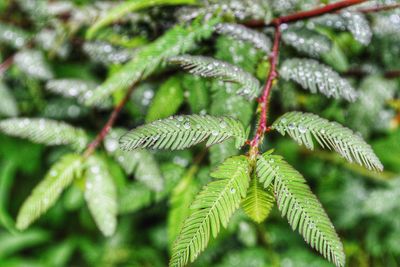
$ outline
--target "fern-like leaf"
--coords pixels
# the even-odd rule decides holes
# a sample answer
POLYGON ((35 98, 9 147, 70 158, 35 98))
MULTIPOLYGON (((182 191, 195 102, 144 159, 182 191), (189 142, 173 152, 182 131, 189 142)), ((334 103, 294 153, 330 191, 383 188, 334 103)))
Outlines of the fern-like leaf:
POLYGON ((287 218, 293 230, 298 229, 299 232, 309 244, 326 258, 337 266, 344 266, 345 262, 345 255, 343 251, 343 247, 339 238, 335 231, 333 226, 319 201, 307 185, 303 176, 279 156, 270 154, 272 152, 268 152, 258 158, 263 160, 274 176, 274 192, 281 215, 287 218))
POLYGON ((364 45, 368 45, 370 43, 372 36, 372 32, 367 19, 362 13, 353 11, 346 11, 348 10, 340 12, 339 14, 328 14, 313 20, 314 23, 325 26, 334 28, 342 31, 347 30, 352 34, 355 40, 364 45))
POLYGON ((82 150, 88 142, 88 138, 84 130, 72 126, 65 123, 47 119, 14 118, 16 119, 8 119, 0 121, 0 131, 12 136, 28 139, 33 142, 48 145, 70 145, 77 150, 82 150))
POLYGON ((30 196, 24 202, 18 214, 17 218, 16 227, 21 230, 25 229, 55 204, 55 203, 60 196, 63 190, 69 186, 73 182, 74 178, 79 177, 82 171, 82 160, 81 156, 74 154, 69 154, 64 156, 50 168, 44 179, 34 188, 30 196))
POLYGON ((108 170, 107 163, 99 156, 95 155, 88 158, 86 163, 85 178, 85 191, 84 196, 96 224, 100 230, 105 236, 109 236, 113 235, 116 229, 117 221, 116 217, 118 209, 116 188, 112 177, 108 170))
POLYGON ((193 0, 154 0, 148 1, 136 0, 125 2, 118 5, 109 11, 90 27, 87 33, 87 36, 89 39, 93 37, 97 31, 116 20, 120 20, 123 16, 131 12, 132 12, 158 5, 172 5, 189 4, 193 4, 196 2, 193 0))
POLYGON ((9 117, 13 117, 17 116, 19 112, 17 102, 7 86, 0 81, 0 115, 3 115, 9 117))
POLYGON ((236 120, 228 117, 214 117, 206 115, 202 116, 198 115, 184 115, 156 121, 136 128, 121 137, 120 142, 120 147, 125 150, 130 150, 138 148, 170 149, 172 150, 188 148, 201 142, 207 140, 206 146, 210 146, 214 144, 219 143, 231 137, 236 138, 236 146, 240 147, 244 144, 246 137, 242 124, 236 120))
POLYGON ((212 177, 219 179, 208 184, 197 196, 191 207, 193 210, 192 214, 185 220, 182 230, 174 245, 172 252, 172 257, 169 265, 174 267, 185 266, 189 260, 193 262, 197 257, 206 247, 209 241, 211 233, 215 238, 220 231, 221 225, 226 227, 234 211, 238 208, 241 201, 246 195, 249 184, 250 176, 249 178, 250 169, 249 162, 245 156, 240 156, 227 159, 218 169, 211 174, 212 177))
POLYGON ((196 180, 194 179, 193 174, 198 168, 194 165, 186 174, 176 186, 173 190, 170 199, 170 209, 168 215, 168 234, 169 244, 172 246, 178 235, 186 218, 190 215, 191 211, 189 208, 199 190, 199 186, 196 180))
POLYGON ((147 77, 158 68, 163 65, 165 59, 174 56, 181 54, 194 48, 197 41, 209 37, 213 31, 213 27, 217 22, 213 20, 198 26, 198 23, 193 23, 191 27, 183 28, 181 26, 177 26, 170 30, 157 40, 148 45, 140 50, 131 61, 127 63, 118 71, 111 76, 101 85, 94 90, 92 97, 88 98, 85 103, 91 105, 102 102, 113 93, 118 90, 126 90, 136 82, 147 77))
POLYGON ((318 57, 322 54, 328 52, 331 48, 331 44, 328 38, 311 30, 294 28, 283 32, 282 35, 282 39, 284 43, 291 46, 298 51, 304 54, 314 57, 318 57))
POLYGON ((50 79, 54 76, 50 67, 46 61, 42 52, 38 50, 26 49, 22 50, 15 54, 14 59, 14 64, 23 72, 27 75, 31 77, 46 80, 50 79))
POLYGON ((285 80, 292 80, 300 84, 305 89, 307 89, 314 93, 320 92, 328 97, 343 98, 349 101, 353 101, 357 98, 357 93, 347 80, 342 78, 334 71, 329 67, 321 64, 314 60, 308 59, 288 59, 281 65, 280 74, 285 80))
POLYGON ((316 115, 308 113, 296 112, 288 112, 279 118, 273 123, 272 128, 277 130, 283 135, 287 134, 300 144, 304 144, 309 149, 313 149, 314 145, 312 137, 314 137, 323 148, 333 149, 345 158, 350 162, 354 162, 365 166, 369 169, 382 170, 383 166, 369 145, 358 135, 351 130, 335 122, 331 122, 316 115))
POLYGON ((141 149, 136 150, 132 151, 125 151, 118 149, 118 141, 125 131, 122 129, 115 129, 110 132, 105 139, 104 144, 106 149, 114 158, 120 165, 128 175, 134 174, 135 178, 139 181, 144 184, 149 188, 154 191, 162 191, 164 187, 164 180, 155 157, 149 151, 141 149))
POLYGON ((233 82, 238 84, 241 86, 237 92, 237 94, 245 96, 251 99, 257 97, 261 89, 259 81, 255 78, 249 73, 240 68, 229 63, 208 57, 202 56, 197 56, 184 55, 180 56, 172 57, 167 60, 172 63, 179 64, 191 73, 197 75, 205 77, 212 77, 220 79, 229 82, 233 82))
POLYGON ((263 222, 268 216, 274 204, 274 198, 271 192, 271 186, 264 189, 263 185, 259 181, 258 177, 254 176, 250 184, 246 197, 241 204, 242 208, 249 217, 256 222, 259 223, 263 222))
POLYGON ((262 33, 248 28, 242 25, 230 23, 221 23, 216 25, 216 31, 220 34, 231 36, 235 39, 248 42, 252 44, 255 47, 265 52, 265 53, 269 53, 271 49, 271 41, 266 35, 262 33))

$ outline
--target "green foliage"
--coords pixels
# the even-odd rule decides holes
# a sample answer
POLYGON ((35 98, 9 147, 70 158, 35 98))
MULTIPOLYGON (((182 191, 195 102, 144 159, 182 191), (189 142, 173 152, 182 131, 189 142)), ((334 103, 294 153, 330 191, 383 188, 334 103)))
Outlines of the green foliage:
POLYGON ((366 8, 390 4, 394 1, 368 2, 307 18, 316 9, 324 11, 335 1, 299 0, 198 0, 101 1, 89 0, 60 1, 54 0, 7 0, 0 3, 0 207, 0 266, 164 266, 168 260, 171 266, 329 266, 333 265, 395 267, 400 257, 399 152, 400 109, 398 72, 399 65, 400 18, 398 9, 369 12, 359 11, 366 8), (259 103, 275 56, 277 71, 265 103, 259 103), (314 138, 323 147, 339 152, 335 153, 314 148, 314 138), (279 17, 287 15, 297 20, 281 24, 279 17), (172 63, 179 63, 193 74, 186 74, 172 63), (275 134, 272 130, 291 136, 296 142, 275 134), (276 39, 275 24, 279 27, 281 38, 276 39), (280 215, 289 221, 292 229, 283 221, 280 215), (307 243, 319 253, 312 253, 307 243), (278 209, 272 209, 276 198, 278 209), (272 52, 272 38, 276 46, 272 52))
POLYGON ((257 79, 250 74, 243 70, 226 62, 207 57, 202 56, 198 56, 182 55, 183 56, 172 57, 167 60, 171 63, 180 64, 183 68, 189 71, 190 73, 204 77, 214 77, 220 79, 224 81, 233 82, 239 84, 240 88, 238 89, 237 94, 245 96, 250 99, 254 98, 259 93, 260 89, 260 85, 257 79))
POLYGON ((125 150, 130 150, 140 148, 171 149, 171 150, 188 148, 203 141, 207 140, 206 146, 210 146, 214 144, 219 143, 233 136, 236 140, 235 144, 238 148, 242 146, 246 137, 243 127, 240 122, 228 117, 219 117, 191 115, 171 117, 167 119, 156 121, 134 129, 120 138, 120 147, 125 150))
POLYGON ((180 78, 176 77, 172 77, 165 82, 158 90, 150 106, 146 116, 146 122, 150 122, 154 121, 158 119, 162 119, 175 114, 178 110, 184 99, 183 92, 180 80, 180 78))
POLYGON ((128 13, 136 11, 158 5, 171 5, 190 4, 194 4, 196 0, 149 0, 145 1, 137 0, 132 0, 126 3, 122 3, 115 7, 111 10, 93 25, 89 28, 87 32, 87 36, 89 39, 93 38, 96 32, 100 29, 106 26, 119 19, 128 13))
POLYGON ((18 115, 18 108, 17 103, 14 97, 6 86, 1 81, 0 84, 0 115, 2 115, 8 117, 14 117, 18 115))
POLYGON ((116 217, 118 208, 117 203, 117 195, 115 185, 112 177, 108 169, 107 164, 100 156, 95 155, 88 158, 85 163, 86 165, 84 178, 85 180, 85 191, 84 195, 90 211, 99 229, 105 236, 109 236, 113 235, 116 229, 117 221, 116 217))
POLYGON ((358 135, 349 129, 335 122, 331 122, 316 115, 312 114, 297 112, 290 112, 285 114, 274 122, 272 127, 278 131, 283 135, 287 134, 300 144, 304 144, 309 149, 314 149, 314 143, 312 137, 314 137, 322 147, 335 150, 350 162, 354 162, 365 166, 369 169, 382 170, 383 166, 369 145, 358 135))
POLYGON ((30 196, 25 201, 20 209, 17 217, 16 226, 18 229, 23 230, 27 228, 30 224, 36 220, 49 209, 53 206, 59 197, 63 190, 71 184, 75 178, 80 178, 82 171, 82 158, 76 154, 67 154, 51 167, 49 171, 44 178, 33 190, 30 196))
POLYGON ((191 50, 199 40, 208 38, 211 34, 213 25, 217 22, 211 21, 199 26, 196 22, 189 27, 184 28, 180 26, 177 26, 170 30, 156 41, 141 49, 131 61, 125 64, 122 68, 107 79, 103 84, 96 88, 92 97, 88 98, 86 102, 89 105, 104 101, 109 96, 117 90, 126 90, 138 81, 147 77, 153 73, 160 65, 162 65, 165 59, 191 50))
POLYGON ((286 216, 290 224, 294 230, 298 229, 299 232, 309 244, 326 258, 337 266, 344 266, 345 262, 345 257, 342 245, 339 238, 336 233, 332 224, 317 198, 311 191, 302 175, 282 159, 282 157, 273 155, 269 152, 261 156, 268 167, 274 175, 274 193, 277 201, 278 207, 282 214, 282 216, 286 216))
POLYGON ((254 30, 252 30, 244 26, 238 24, 226 23, 220 23, 216 25, 216 31, 221 34, 233 37, 235 39, 248 42, 252 44, 255 47, 261 50, 266 53, 269 53, 272 45, 270 39, 264 34, 254 30))
POLYGON ((292 80, 300 84, 305 89, 307 89, 314 93, 320 92, 328 97, 343 98, 349 101, 354 101, 357 96, 356 92, 347 80, 340 78, 338 74, 329 67, 323 65, 314 60, 308 59, 288 59, 281 65, 280 73, 283 78, 287 80, 292 80))
POLYGON ((274 199, 269 187, 266 190, 256 177, 253 177, 250 184, 246 197, 241 204, 242 207, 246 214, 253 220, 258 223, 263 222, 268 216, 274 204, 274 199))
POLYGON ((181 180, 177 186, 173 190, 170 199, 170 209, 168 217, 168 238, 171 249, 174 242, 178 236, 181 229, 186 218, 191 214, 190 205, 194 200, 199 188, 198 183, 194 179, 194 173, 198 168, 194 165, 181 180))
POLYGON ((25 138, 33 142, 48 145, 70 145, 77 150, 82 150, 86 145, 89 139, 83 129, 76 128, 65 123, 46 119, 15 118, 15 119, 0 120, 0 131, 16 137, 25 138))
POLYGON ((331 48, 331 44, 327 37, 310 30, 304 29, 292 28, 282 33, 282 39, 287 45, 291 46, 295 49, 303 54, 308 55, 312 57, 320 57, 320 55, 328 52, 331 48))
POLYGON ((238 208, 241 201, 245 196, 249 185, 250 176, 250 169, 248 159, 243 156, 228 158, 218 169, 210 175, 214 178, 219 179, 208 184, 197 196, 195 200, 190 207, 193 210, 190 216, 184 222, 180 235, 176 240, 172 252, 172 256, 169 266, 183 266, 187 264, 190 259, 192 263, 206 247, 209 241, 211 233, 215 238, 220 231, 221 225, 227 227, 228 222, 234 211, 238 208))

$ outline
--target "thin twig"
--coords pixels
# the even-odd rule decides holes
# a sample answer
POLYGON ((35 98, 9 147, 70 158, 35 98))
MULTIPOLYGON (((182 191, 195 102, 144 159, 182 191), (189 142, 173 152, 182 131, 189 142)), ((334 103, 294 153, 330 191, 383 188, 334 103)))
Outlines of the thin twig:
POLYGON ((129 88, 124 97, 117 105, 112 112, 108 120, 94 140, 90 143, 85 151, 84 150, 83 156, 86 158, 90 156, 105 138, 113 126, 121 111, 129 99, 134 89, 136 84, 135 84, 129 88))
POLYGON ((272 20, 269 24, 265 24, 264 20, 255 20, 244 23, 249 27, 255 27, 274 26, 279 25, 283 23, 290 23, 302 20, 319 16, 325 14, 334 12, 338 10, 358 4, 365 2, 367 0, 345 0, 326 5, 318 8, 306 11, 302 11, 292 14, 285 16, 279 17, 272 20))
POLYGON ((280 32, 280 24, 275 25, 274 41, 273 48, 269 59, 270 63, 270 67, 266 83, 263 90, 263 93, 259 100, 259 104, 258 108, 260 111, 260 118, 256 134, 250 143, 251 150, 250 155, 255 156, 258 152, 258 147, 262 140, 264 134, 267 128, 267 115, 269 103, 270 93, 271 95, 272 88, 274 81, 278 76, 278 73, 276 68, 277 66, 279 54, 280 32))
POLYGON ((13 55, 9 57, 4 61, 4 62, 0 64, 0 77, 12 64, 14 59, 14 55, 13 55))

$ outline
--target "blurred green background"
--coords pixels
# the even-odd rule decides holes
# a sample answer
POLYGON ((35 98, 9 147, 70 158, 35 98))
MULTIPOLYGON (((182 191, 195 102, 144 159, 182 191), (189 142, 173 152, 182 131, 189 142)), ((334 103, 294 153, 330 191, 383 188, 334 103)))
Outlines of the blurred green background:
MULTIPOLYGON (((272 132, 266 138, 264 149, 273 148, 306 177, 308 183, 323 205, 344 244, 348 266, 400 266, 400 78, 389 76, 400 69, 400 27, 391 31, 386 23, 392 15, 400 22, 400 13, 396 10, 375 14, 371 14, 369 18, 374 35, 369 46, 361 46, 350 33, 325 27, 318 28, 318 32, 328 38, 333 47, 321 56, 321 60, 350 80, 353 85, 365 93, 366 97, 354 103, 348 103, 309 93, 291 82, 278 81, 272 96, 270 122, 286 111, 301 110, 315 113, 330 120, 335 120, 358 132, 373 148, 385 167, 383 173, 376 173, 346 162, 336 154, 323 150, 309 151, 289 139, 272 132)), ((53 208, 26 231, 18 232, 14 226, 18 210, 35 185, 42 179, 51 165, 71 149, 64 147, 48 147, 0 134, 0 267, 72 266, 166 266, 169 258, 169 231, 179 231, 169 224, 171 191, 193 166, 193 160, 204 150, 202 146, 179 152, 158 152, 153 154, 167 185, 161 192, 155 193, 129 175, 102 149, 118 189, 120 209, 117 232, 112 237, 104 238, 97 228, 84 201, 81 185, 77 182, 67 189, 53 208)), ((51 71, 51 77, 81 79, 97 85, 121 68, 122 64, 134 56, 137 47, 142 47, 154 40, 176 21, 175 7, 153 8, 132 14, 114 25, 102 28, 95 35, 96 42, 85 39, 86 29, 94 23, 88 15, 97 12, 95 17, 104 14, 110 7, 102 1, 21 1, 0 0, 0 57, 1 63, 25 46, 33 47, 43 52, 43 62, 36 62, 38 69, 42 64, 51 71), (17 39, 5 38, 5 25, 13 25, 17 39), (26 41, 25 45, 18 44, 18 34, 26 41)), ((236 212, 229 225, 192 266, 232 266, 255 267, 263 266, 306 267, 332 266, 309 247, 279 214, 276 206, 266 222, 259 224, 250 221, 241 210, 236 212)), ((155 74, 138 86, 117 122, 117 126, 129 129, 140 124, 177 113, 208 113, 216 115, 231 115, 238 118, 246 125, 253 125, 255 105, 231 96, 219 82, 201 79, 172 70, 155 74)), ((111 108, 99 109, 88 108, 74 99, 61 97, 46 90, 46 84, 50 79, 25 70, 15 63, 0 75, 0 85, 11 89, 20 117, 42 117, 62 120, 85 129, 93 137, 107 120, 111 108)), ((210 55, 239 65, 263 80, 268 67, 263 56, 249 45, 234 41, 228 37, 214 36, 197 48, 196 52, 210 55)), ((223 147, 208 150, 206 156, 198 165, 195 172, 197 188, 209 181, 209 172, 220 159, 223 147)), ((282 45, 281 58, 297 57, 299 52, 288 45, 282 45)), ((306 9, 316 1, 302 1, 308 3, 289 10, 269 10, 270 14, 282 14, 296 10, 306 9)), ((1 117, 14 116, 8 108, 0 113, 1 117)), ((113 95, 115 102, 122 97, 117 93, 113 95)))

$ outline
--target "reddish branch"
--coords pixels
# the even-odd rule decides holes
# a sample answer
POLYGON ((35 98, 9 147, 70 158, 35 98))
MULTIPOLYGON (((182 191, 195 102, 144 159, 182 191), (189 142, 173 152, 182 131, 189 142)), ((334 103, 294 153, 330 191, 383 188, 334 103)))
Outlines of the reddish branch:
POLYGON ((89 144, 83 155, 86 158, 90 156, 105 138, 113 126, 121 111, 129 99, 136 85, 132 85, 129 89, 122 100, 119 102, 112 112, 108 120, 94 140, 89 144))
POLYGON ((0 76, 12 65, 13 61, 13 56, 11 56, 7 58, 4 62, 0 64, 0 76))
MULTIPOLYGON (((259 146, 262 142, 264 134, 268 131, 267 121, 269 105, 269 100, 273 84, 278 77, 277 66, 279 54, 279 46, 281 34, 280 29, 281 24, 287 23, 314 17, 324 14, 333 12, 360 3, 365 2, 365 0, 346 0, 344 1, 336 2, 325 6, 308 11, 304 11, 285 16, 280 17, 273 19, 270 25, 275 25, 274 42, 271 54, 269 58, 270 68, 267 77, 266 83, 263 89, 262 95, 259 99, 258 109, 260 112, 260 118, 254 138, 248 142, 250 149, 249 153, 252 158, 256 156, 258 153, 259 146)), ((254 27, 261 26, 267 26, 261 21, 253 21, 245 24, 254 27)))
POLYGON ((270 23, 266 25, 264 21, 260 20, 250 21, 244 24, 250 27, 260 27, 272 25, 279 25, 283 23, 289 23, 298 21, 319 16, 324 14, 331 13, 344 8, 361 3, 366 2, 366 0, 346 0, 338 2, 326 5, 322 7, 306 11, 303 11, 273 19, 270 23))
POLYGON ((267 127, 267 113, 269 104, 269 100, 272 89, 273 84, 275 80, 278 76, 277 68, 276 70, 279 54, 280 30, 280 23, 275 26, 274 42, 271 54, 269 59, 270 63, 270 67, 266 83, 264 87, 262 95, 259 99, 260 118, 257 131, 255 136, 250 143, 251 148, 255 152, 251 152, 253 153, 257 152, 258 147, 262 140, 263 136, 266 131, 267 127))

